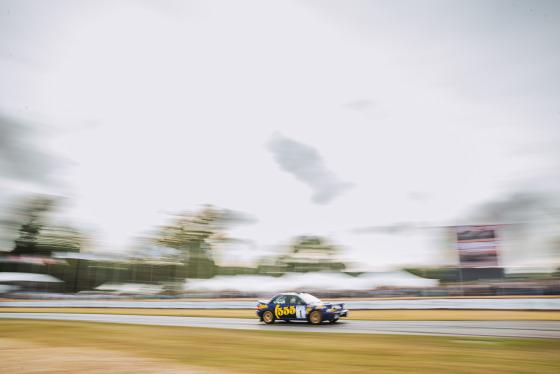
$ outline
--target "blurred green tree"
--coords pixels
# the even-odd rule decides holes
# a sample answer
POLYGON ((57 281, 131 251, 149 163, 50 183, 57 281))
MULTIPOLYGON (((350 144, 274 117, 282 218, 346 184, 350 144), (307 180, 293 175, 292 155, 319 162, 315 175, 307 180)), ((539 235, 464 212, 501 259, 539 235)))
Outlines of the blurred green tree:
POLYGON ((346 266, 343 262, 336 261, 335 256, 337 251, 337 247, 329 243, 328 239, 318 236, 300 236, 295 238, 287 254, 279 256, 275 259, 263 259, 259 265, 258 273, 278 275, 289 272, 345 271, 346 266))
POLYGON ((15 241, 15 247, 11 254, 35 254, 37 249, 37 245, 38 237, 41 227, 36 221, 35 223, 35 218, 31 216, 30 220, 22 225, 19 231, 20 235, 15 241))
POLYGON ((183 212, 173 215, 168 224, 160 227, 160 234, 156 241, 157 246, 172 248, 176 249, 180 252, 178 260, 183 263, 187 269, 186 276, 190 278, 209 278, 215 275, 216 270, 210 246, 206 240, 212 236, 217 234, 222 228, 221 219, 225 213, 211 206, 207 206, 197 212, 183 212))
POLYGON ((19 230, 19 237, 15 240, 15 244, 11 254, 19 255, 23 254, 28 255, 52 256, 52 252, 80 252, 80 243, 83 237, 77 230, 67 226, 56 225, 49 222, 46 216, 55 209, 59 202, 57 198, 49 196, 40 195, 33 198, 27 203, 22 205, 20 213, 23 218, 24 222, 19 230))

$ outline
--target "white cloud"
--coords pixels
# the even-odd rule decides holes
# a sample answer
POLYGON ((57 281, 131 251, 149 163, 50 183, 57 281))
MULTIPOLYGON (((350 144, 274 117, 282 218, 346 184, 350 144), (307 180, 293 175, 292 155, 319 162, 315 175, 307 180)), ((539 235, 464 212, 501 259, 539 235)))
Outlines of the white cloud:
MULTIPOLYGON (((125 247, 131 237, 160 221, 162 213, 210 203, 251 214, 259 220, 255 225, 234 229, 243 239, 252 239, 261 247, 282 244, 293 235, 338 233, 352 228, 412 221, 450 223, 476 203, 500 197, 514 189, 558 185, 550 169, 557 166, 558 114, 556 90, 560 65, 558 47, 560 13, 555 2, 540 2, 528 10, 525 3, 495 2, 431 3, 366 1, 332 2, 166 2, 80 2, 74 6, 52 0, 41 5, 6 0, 0 18, 0 70, 2 110, 12 118, 27 117, 68 130, 62 135, 44 141, 43 146, 75 163, 68 173, 60 176, 77 199, 74 215, 97 225, 115 250, 125 247), (265 146, 276 131, 291 136, 272 142, 279 165, 304 183, 296 183, 280 171, 265 146), (419 193, 430 198, 410 200, 411 193, 419 193), (351 181, 356 187, 344 191, 344 181, 351 181), (291 162, 301 152, 306 162, 291 162), (311 191, 318 205, 309 201, 307 187, 311 191)), ((412 250, 402 248, 397 256, 402 262, 412 250)), ((369 257, 370 244, 354 244, 369 257)), ((418 258, 434 258, 427 247, 418 258)))
POLYGON ((274 155, 276 161, 283 170, 294 175, 297 179, 306 184, 312 189, 313 193, 312 201, 319 204, 326 204, 351 187, 351 184, 340 181, 332 171, 328 169, 320 154, 313 148, 309 146, 278 134, 275 134, 269 143, 268 148, 274 155))

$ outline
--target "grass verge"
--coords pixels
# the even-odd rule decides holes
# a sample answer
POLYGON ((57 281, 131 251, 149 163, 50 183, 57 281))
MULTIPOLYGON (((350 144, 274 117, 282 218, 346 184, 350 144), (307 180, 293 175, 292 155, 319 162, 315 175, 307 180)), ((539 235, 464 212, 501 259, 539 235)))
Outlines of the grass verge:
MULTIPOLYGON (((560 373, 560 341, 523 339, 377 335, 231 330, 187 327, 143 326, 81 322, 2 319, 0 323, 0 336, 4 339, 12 339, 40 344, 45 346, 117 351, 140 357, 160 359, 188 366, 195 366, 217 371, 251 373, 298 373, 325 372, 362 373, 380 372, 387 373, 535 373, 560 373)), ((7 351, 1 354, 11 354, 7 351)))
MULTIPOLYGON (((351 310, 349 319, 370 320, 399 320, 403 321, 410 320, 422 321, 439 320, 526 320, 560 321, 560 311, 507 311, 485 310, 351 310)), ((6 312, 25 313, 80 313, 113 314, 155 315, 172 316, 209 317, 250 318, 256 318, 255 310, 239 309, 144 309, 122 308, 43 308, 39 307, 27 308, 6 307, 0 309, 0 313, 6 312)))

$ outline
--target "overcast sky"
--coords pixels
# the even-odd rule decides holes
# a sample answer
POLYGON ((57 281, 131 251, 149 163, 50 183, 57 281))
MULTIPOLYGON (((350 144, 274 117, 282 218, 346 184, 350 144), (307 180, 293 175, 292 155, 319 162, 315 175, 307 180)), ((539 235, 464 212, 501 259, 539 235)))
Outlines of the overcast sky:
POLYGON ((166 213, 210 204, 247 213, 258 222, 236 228, 230 235, 253 243, 239 248, 232 259, 248 260, 302 234, 328 235, 344 246, 347 257, 363 256, 377 265, 444 263, 448 260, 425 234, 375 234, 367 228, 414 222, 432 226, 468 223, 468 214, 478 206, 524 191, 548 192, 560 189, 560 2, 554 1, 62 1, 0 0, 0 163, 4 197, 11 192, 44 192, 68 197, 71 202, 64 214, 95 228, 97 249, 120 250, 129 246, 133 237, 159 224, 166 213))

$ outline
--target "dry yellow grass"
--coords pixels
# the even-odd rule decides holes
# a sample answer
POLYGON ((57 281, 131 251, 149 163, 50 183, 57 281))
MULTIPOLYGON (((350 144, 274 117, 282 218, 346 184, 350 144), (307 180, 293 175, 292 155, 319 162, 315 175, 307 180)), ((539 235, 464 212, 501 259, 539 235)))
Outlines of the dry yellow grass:
MULTIPOLYGON (((350 373, 498 373, 519 374, 524 373, 543 374, 560 372, 560 341, 554 340, 412 336, 256 331, 158 326, 140 326, 98 323, 1 319, 0 324, 0 336, 5 339, 27 342, 44 347, 68 349, 83 354, 89 350, 102 357, 104 351, 117 352, 124 357, 144 357, 152 366, 152 372, 160 372, 159 359, 174 365, 184 365, 186 371, 193 367, 204 368, 211 372, 266 373, 314 373, 327 372, 350 373)), ((55 362, 59 370, 49 370, 45 363, 39 372, 76 372, 77 367, 65 367, 55 362)), ((12 358, 17 352, 8 349, 0 351, 0 359, 12 358)), ((23 358, 22 368, 27 364, 23 358)), ((135 372, 132 365, 129 372, 135 372)))
POLYGON ((79 371, 80 374, 152 374, 157 370, 157 374, 219 374, 215 370, 183 364, 166 360, 142 357, 131 353, 115 350, 111 351, 101 348, 80 348, 65 346, 52 346, 36 343, 28 340, 8 339, 0 337, 0 360, 3 373, 32 374, 46 374, 73 373, 79 371))

